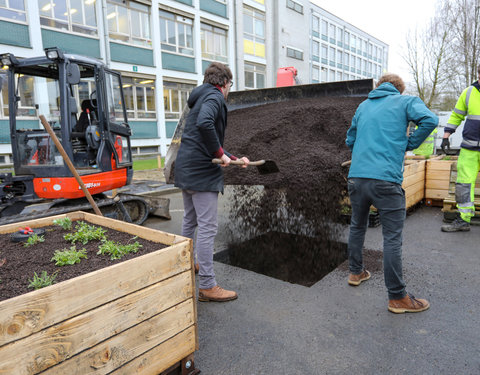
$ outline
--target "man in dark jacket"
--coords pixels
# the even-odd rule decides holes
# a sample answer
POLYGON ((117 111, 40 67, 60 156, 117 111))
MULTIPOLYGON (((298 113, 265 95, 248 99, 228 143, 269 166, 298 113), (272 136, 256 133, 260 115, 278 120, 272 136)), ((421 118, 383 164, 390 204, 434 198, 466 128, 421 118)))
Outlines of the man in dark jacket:
MULTIPOLYGON (((225 102, 232 84, 232 73, 226 65, 214 62, 206 69, 203 84, 193 90, 187 102, 190 109, 186 122, 175 164, 175 186, 182 189, 184 208, 182 235, 193 239, 197 228, 194 253, 197 262, 195 266, 199 274, 199 301, 215 301, 220 302, 232 300, 237 298, 236 292, 223 289, 217 285, 213 268, 213 257, 214 241, 217 231, 217 215, 218 193, 223 191, 224 184, 222 167, 228 166, 231 160, 238 159, 223 149, 224 138, 227 122, 227 110, 225 102), (211 163, 213 158, 219 158, 224 163, 220 165, 211 163)), ((248 166, 249 160, 243 156, 244 167, 248 166)))

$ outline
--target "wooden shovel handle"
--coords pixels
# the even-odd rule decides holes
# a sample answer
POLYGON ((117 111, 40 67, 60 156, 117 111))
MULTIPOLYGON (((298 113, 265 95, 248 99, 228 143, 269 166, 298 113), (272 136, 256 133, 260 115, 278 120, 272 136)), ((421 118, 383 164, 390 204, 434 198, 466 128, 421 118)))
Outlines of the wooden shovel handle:
MULTIPOLYGON (((259 160, 257 161, 251 161, 249 164, 249 166, 259 166, 265 164, 265 160, 259 160)), ((245 164, 243 160, 239 159, 235 160, 231 160, 230 164, 235 165, 243 165, 245 164)), ((221 164, 224 162, 220 159, 212 159, 212 163, 217 164, 221 164)))

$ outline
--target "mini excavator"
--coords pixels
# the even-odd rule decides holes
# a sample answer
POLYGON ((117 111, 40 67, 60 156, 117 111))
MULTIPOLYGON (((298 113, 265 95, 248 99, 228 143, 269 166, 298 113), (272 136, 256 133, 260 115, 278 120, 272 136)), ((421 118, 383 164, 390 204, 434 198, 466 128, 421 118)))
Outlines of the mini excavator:
POLYGON ((7 82, 9 123, 14 167, 14 173, 0 173, 0 225, 79 210, 89 210, 91 207, 79 185, 67 166, 48 133, 42 125, 39 116, 43 115, 55 133, 90 193, 105 216, 121 219, 130 218, 133 223, 141 224, 147 217, 150 209, 146 200, 141 197, 130 194, 120 194, 114 198, 103 193, 128 185, 133 175, 130 139, 131 131, 128 123, 120 73, 111 70, 101 61, 87 57, 64 53, 57 48, 46 48, 45 56, 21 59, 9 53, 0 55, 0 61, 4 68, 0 72, 0 89, 2 79, 7 82))

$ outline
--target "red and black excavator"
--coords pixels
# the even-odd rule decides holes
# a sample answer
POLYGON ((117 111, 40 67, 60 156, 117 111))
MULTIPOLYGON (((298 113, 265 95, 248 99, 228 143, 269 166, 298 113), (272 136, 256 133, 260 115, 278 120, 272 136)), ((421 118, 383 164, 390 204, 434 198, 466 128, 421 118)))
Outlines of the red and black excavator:
POLYGON ((39 119, 40 114, 44 116, 55 133, 86 186, 104 215, 121 219, 130 217, 132 222, 141 224, 150 213, 146 199, 129 194, 119 194, 117 198, 101 194, 130 184, 133 174, 130 140, 131 130, 128 122, 120 74, 107 68, 103 62, 95 59, 71 54, 65 54, 57 48, 47 48, 43 57, 20 59, 9 53, 0 55, 1 64, 4 68, 0 78, 7 81, 9 122, 14 168, 14 173, 0 173, 0 225, 20 221, 91 208, 83 192, 39 119))

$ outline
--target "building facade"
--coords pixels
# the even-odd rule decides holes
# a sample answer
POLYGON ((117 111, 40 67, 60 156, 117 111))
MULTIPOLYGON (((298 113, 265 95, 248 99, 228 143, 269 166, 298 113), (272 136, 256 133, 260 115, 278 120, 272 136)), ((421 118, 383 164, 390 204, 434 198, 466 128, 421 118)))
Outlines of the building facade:
MULTIPOLYGON (((121 72, 129 122, 133 131, 132 144, 134 154, 165 154, 189 94, 193 88, 202 83, 204 70, 214 60, 230 65, 234 76, 233 90, 273 87, 276 83, 276 72, 279 67, 295 66, 301 84, 367 78, 378 78, 388 65, 388 45, 371 36, 306 0, 68 0, 2 0, 0 4, 0 53, 10 52, 21 59, 43 55, 46 47, 58 47, 66 52, 89 56, 102 60, 111 68, 121 72)), ((0 163, 9 163, 8 102, 5 89, 0 96, 0 163)), ((34 93, 29 92, 29 82, 22 82, 19 106, 22 111, 22 121, 38 122, 34 116, 34 93)), ((79 103, 92 92, 92 88, 87 85, 75 93, 79 103)))

